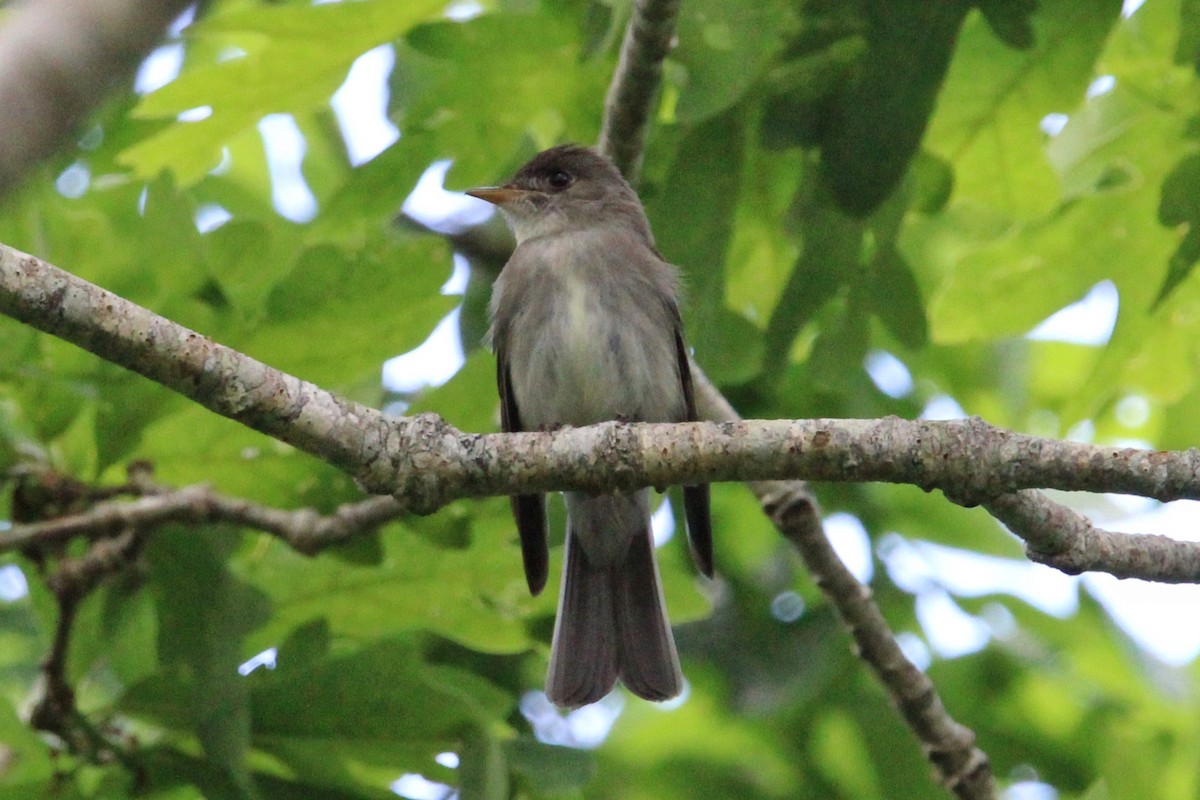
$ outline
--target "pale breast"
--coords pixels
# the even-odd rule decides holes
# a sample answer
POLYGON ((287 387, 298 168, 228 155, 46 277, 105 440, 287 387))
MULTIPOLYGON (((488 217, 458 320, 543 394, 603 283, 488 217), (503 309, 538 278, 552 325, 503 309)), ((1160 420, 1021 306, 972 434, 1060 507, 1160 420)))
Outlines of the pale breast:
POLYGON ((637 271, 611 263, 610 254, 591 251, 591 257, 580 258, 579 240, 559 246, 543 246, 525 253, 524 272, 538 285, 521 295, 521 304, 509 326, 508 355, 514 393, 525 428, 591 424, 616 418, 645 421, 677 421, 685 417, 669 298, 663 298, 661 288, 637 271))

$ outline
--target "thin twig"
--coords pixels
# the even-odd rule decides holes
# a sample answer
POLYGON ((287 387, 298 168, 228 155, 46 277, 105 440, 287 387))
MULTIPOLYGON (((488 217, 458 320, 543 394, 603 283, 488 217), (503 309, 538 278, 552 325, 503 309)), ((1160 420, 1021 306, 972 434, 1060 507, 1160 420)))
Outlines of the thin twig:
POLYGON ((975 732, 955 720, 946 709, 932 681, 905 656, 867 586, 860 583, 838 557, 822 530, 818 513, 805 491, 798 491, 791 481, 772 488, 760 485, 756 493, 776 528, 797 549, 819 588, 831 602, 856 643, 858 655, 866 662, 912 731, 920 741, 941 785, 963 800, 988 800, 996 797, 996 788, 987 755, 976 746, 975 732))
POLYGON ((61 559, 46 581, 55 598, 59 611, 51 647, 41 666, 43 678, 43 695, 31 712, 32 727, 58 736, 69 752, 101 765, 120 758, 136 771, 135 766, 119 744, 95 729, 76 706, 74 691, 68 680, 66 672, 72 629, 80 603, 108 576, 127 568, 136 558, 144 541, 142 532, 131 526, 115 536, 94 542, 82 557, 61 559))
POLYGON ((146 532, 169 522, 207 523, 222 522, 262 531, 280 539, 299 552, 310 555, 362 533, 372 531, 404 514, 402 506, 389 496, 379 496, 341 506, 331 514, 322 515, 312 509, 282 510, 219 494, 207 486, 199 485, 173 490, 162 488, 154 494, 133 501, 103 503, 79 514, 17 526, 0 534, 0 552, 63 541, 77 537, 97 538, 111 536, 131 527, 146 532))

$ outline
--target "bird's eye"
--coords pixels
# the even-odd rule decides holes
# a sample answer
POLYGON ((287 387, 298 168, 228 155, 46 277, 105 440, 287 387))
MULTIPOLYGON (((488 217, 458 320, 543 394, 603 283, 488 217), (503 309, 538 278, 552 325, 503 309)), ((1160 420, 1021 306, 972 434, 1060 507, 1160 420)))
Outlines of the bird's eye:
POLYGON ((564 189, 572 183, 573 179, 571 174, 563 170, 553 170, 548 177, 548 182, 551 187, 555 189, 564 189))

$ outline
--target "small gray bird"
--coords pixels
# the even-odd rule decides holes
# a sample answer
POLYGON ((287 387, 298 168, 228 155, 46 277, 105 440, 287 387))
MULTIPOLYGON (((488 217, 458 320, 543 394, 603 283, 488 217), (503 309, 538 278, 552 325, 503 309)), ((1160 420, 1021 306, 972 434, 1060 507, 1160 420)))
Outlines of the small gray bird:
MULTIPOLYGON (((562 425, 581 426, 612 420, 659 422, 694 421, 697 416, 677 300, 677 271, 659 255, 641 203, 613 163, 592 149, 567 144, 539 153, 503 186, 467 192, 500 207, 518 244, 495 284, 491 304, 491 339, 497 356, 503 430, 509 431, 552 430, 562 425)), ((650 700, 667 700, 682 691, 682 676, 663 598, 650 529, 649 489, 631 493, 591 494, 567 491, 566 561, 546 687, 547 696, 559 707, 575 708, 599 700, 612 689, 618 677, 633 693, 650 700)), ((547 581, 548 557, 544 495, 512 497, 529 589, 536 596, 547 581)), ((711 528, 707 484, 684 488, 685 510, 693 556, 701 572, 712 576, 711 528)))

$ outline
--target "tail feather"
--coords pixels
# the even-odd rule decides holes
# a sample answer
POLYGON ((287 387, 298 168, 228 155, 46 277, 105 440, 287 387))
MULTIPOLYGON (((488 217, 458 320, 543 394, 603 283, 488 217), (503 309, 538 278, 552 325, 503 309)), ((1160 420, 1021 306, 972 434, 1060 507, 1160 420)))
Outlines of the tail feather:
POLYGON ((568 497, 568 528, 563 579, 546 688, 547 696, 559 707, 573 708, 595 702, 612 690, 618 676, 634 694, 650 700, 665 700, 681 692, 682 676, 666 610, 654 553, 645 498, 642 494, 591 498, 570 493, 568 497))
POLYGON ((555 705, 565 708, 576 708, 599 700, 612 690, 618 675, 618 656, 615 618, 610 570, 593 566, 586 552, 573 535, 568 534, 565 547, 565 564, 546 685, 546 694, 555 705))
POLYGON ((644 535, 634 536, 623 564, 617 567, 612 575, 617 636, 619 675, 626 688, 640 697, 655 701, 666 700, 679 694, 682 689, 682 676, 675 644, 667 615, 648 524, 644 535))

